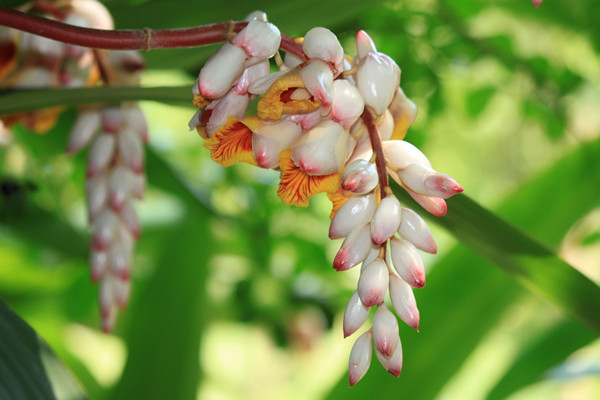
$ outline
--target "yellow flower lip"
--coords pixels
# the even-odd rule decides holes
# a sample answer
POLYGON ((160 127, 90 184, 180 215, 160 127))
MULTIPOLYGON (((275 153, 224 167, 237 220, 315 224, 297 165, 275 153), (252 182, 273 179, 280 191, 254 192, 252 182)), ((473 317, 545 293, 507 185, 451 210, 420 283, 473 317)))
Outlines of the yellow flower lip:
POLYGON ((334 193, 339 189, 340 181, 338 173, 328 175, 316 176, 310 175, 292 162, 290 151, 287 150, 280 153, 280 159, 281 179, 278 191, 278 195, 286 205, 293 205, 303 207, 308 206, 310 198, 318 193, 334 193))
POLYGON ((275 81, 264 94, 258 103, 257 110, 257 115, 260 119, 267 120, 280 120, 283 114, 307 114, 316 110, 321 106, 321 103, 312 96, 306 99, 294 99, 293 94, 298 89, 305 89, 306 87, 301 77, 298 69, 294 69, 287 74, 275 81))
POLYGON ((204 146, 211 151, 211 156, 212 160, 226 167, 234 165, 240 162, 245 162, 256 166, 257 164, 252 151, 252 131, 241 121, 235 118, 230 117, 225 125, 215 132, 212 137, 204 142, 204 146))

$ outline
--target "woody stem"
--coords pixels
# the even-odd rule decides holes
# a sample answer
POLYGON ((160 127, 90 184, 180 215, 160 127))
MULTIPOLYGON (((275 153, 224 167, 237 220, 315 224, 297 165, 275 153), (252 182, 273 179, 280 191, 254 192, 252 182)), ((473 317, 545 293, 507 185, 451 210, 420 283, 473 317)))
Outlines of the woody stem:
MULTIPOLYGON (((135 30, 103 30, 79 27, 9 9, 0 8, 0 25, 27 32, 65 43, 86 47, 115 50, 142 50, 191 47, 203 46, 222 42, 228 40, 230 32, 239 32, 249 23, 230 21, 192 27, 171 29, 159 29, 155 30, 147 28, 135 30)), ((282 34, 281 49, 292 53, 306 60, 302 47, 291 38, 282 34)))
POLYGON ((387 194, 385 189, 389 186, 385 159, 379 135, 372 116, 371 112, 365 107, 364 111, 361 117, 368 130, 370 142, 375 156, 375 163, 379 179, 379 185, 381 198, 384 198, 387 194))

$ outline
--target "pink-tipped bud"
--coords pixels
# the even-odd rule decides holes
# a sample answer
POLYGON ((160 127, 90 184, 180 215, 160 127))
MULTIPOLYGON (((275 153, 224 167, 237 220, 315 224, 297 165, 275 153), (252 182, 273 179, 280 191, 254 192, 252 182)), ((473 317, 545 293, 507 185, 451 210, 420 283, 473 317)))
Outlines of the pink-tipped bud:
POLYGON ((403 280, 394 274, 391 274, 389 282, 389 292, 391 301, 394 309, 398 316, 408 325, 418 331, 420 316, 412 288, 403 280))
POLYGON ((385 358, 390 358, 394 352, 399 342, 399 329, 397 320, 393 313, 388 309, 384 302, 377 307, 377 310, 373 319, 373 336, 375 347, 385 358))
POLYGON ((144 174, 132 174, 131 177, 131 183, 133 194, 136 198, 141 199, 143 199, 146 187, 146 178, 144 174))
POLYGON ((126 308, 130 297, 131 287, 131 283, 129 280, 119 279, 115 279, 114 282, 115 301, 118 306, 122 310, 126 308))
POLYGON ((121 220, 129 232, 138 240, 140 236, 140 227, 138 217, 134 206, 131 201, 127 201, 124 205, 120 213, 121 220))
POLYGON ((228 118, 233 117, 241 119, 245 116, 248 106, 250 100, 248 95, 239 95, 233 90, 228 92, 225 96, 214 102, 217 105, 209 105, 205 111, 211 111, 210 116, 206 125, 206 131, 209 137, 220 128, 224 126, 228 118))
POLYGON ((108 209, 104 209, 94 219, 92 223, 92 231, 93 245, 94 249, 101 251, 108 249, 115 236, 117 230, 118 222, 116 215, 108 209))
POLYGON ((67 152, 74 153, 86 146, 91 140, 95 133, 99 130, 101 123, 101 114, 98 110, 92 109, 88 109, 80 111, 80 112, 70 133, 67 148, 67 152))
POLYGON ((532 0, 532 3, 535 8, 537 8, 542 4, 543 0, 532 0))
POLYGON ((231 40, 232 44, 244 50, 248 57, 244 67, 253 65, 261 61, 271 58, 277 51, 281 42, 281 35, 279 29, 273 24, 257 19, 252 19, 244 29, 231 40))
POLYGON ((360 93, 356 87, 346 79, 338 79, 333 82, 331 93, 331 98, 332 106, 329 118, 341 124, 346 129, 350 129, 351 127, 361 115, 364 109, 364 102, 360 93))
POLYGON ((332 64, 335 70, 336 76, 342 71, 344 55, 342 46, 340 44, 335 34, 326 28, 316 27, 307 32, 304 38, 303 45, 303 52, 310 58, 319 59, 332 64))
POLYGON ((401 205, 397 198, 393 195, 388 195, 381 200, 375 211, 371 225, 371 234, 372 240, 375 245, 381 245, 396 233, 401 223, 401 205))
POLYGON ((86 195, 88 214, 92 219, 106 206, 108 197, 108 183, 105 174, 100 174, 95 177, 86 179, 86 195))
POLYGON ((304 83, 307 90, 313 95, 315 99, 327 106, 332 102, 333 73, 328 65, 324 62, 320 60, 310 60, 304 67, 300 69, 300 75, 304 83))
POLYGON ((341 185, 342 189, 359 194, 362 194, 370 192, 379 184, 377 170, 375 164, 362 159, 356 160, 347 165, 341 177, 341 185))
POLYGON ((408 241, 404 239, 392 238, 390 245, 392 262, 400 277, 413 287, 420 288, 425 286, 425 273, 423 261, 416 248, 408 241))
POLYGON ((230 43, 226 43, 214 53, 205 64, 201 70, 198 79, 198 88, 201 95, 207 98, 214 99, 224 96, 229 90, 237 79, 242 73, 244 69, 244 63, 247 57, 244 50, 230 43))
POLYGON ((290 147, 299 138, 302 133, 301 126, 289 120, 285 119, 273 124, 265 123, 261 123, 257 126, 253 126, 252 143, 252 148, 253 154, 259 166, 267 169, 276 167, 279 163, 279 154, 284 150, 290 147))
POLYGON ((108 262, 110 266, 112 273, 117 277, 124 280, 128 280, 130 276, 130 254, 124 246, 120 243, 114 243, 110 248, 108 252, 108 262))
POLYGON ((89 151, 87 163, 87 173, 88 177, 93 176, 108 166, 109 162, 112 160, 115 150, 116 141, 114 135, 103 134, 98 136, 92 145, 89 151))
POLYGON ((421 164, 412 164, 398 171, 398 176, 404 183, 408 187, 412 190, 421 194, 445 199, 463 191, 463 189, 453 178, 446 174, 439 173, 428 167, 421 164))
POLYGON ((365 322, 369 314, 369 310, 361 301, 357 291, 355 291, 351 297, 349 301, 345 310, 344 318, 343 323, 343 327, 344 337, 348 337, 358 330, 365 322))
POLYGON ((291 150, 291 158, 295 163, 310 175, 327 175, 339 172, 345 163, 348 147, 349 135, 341 125, 330 120, 323 120, 317 124, 314 128, 302 135, 298 141, 291 150))
POLYGON ((375 45, 373 41, 370 37, 364 30, 360 30, 357 34, 356 39, 357 55, 359 60, 363 60, 369 53, 377 53, 375 45))
POLYGON ((367 307, 371 307, 382 303, 387 292, 389 281, 389 273, 387 265, 383 259, 377 258, 376 260, 362 268, 360 277, 358 283, 358 293, 363 304, 367 307))
POLYGON ((437 246, 429 229, 425 222, 417 213, 410 209, 402 207, 402 220, 398 232, 402 237, 410 242, 419 249, 428 253, 434 254, 437 253, 437 246))
POLYGON ((427 158, 420 150, 410 143, 400 140, 382 141, 382 147, 386 161, 389 164, 397 171, 403 169, 412 164, 420 164, 428 167, 432 166, 427 158))
POLYGON ((106 252, 101 252, 93 250, 92 249, 90 257, 90 273, 92 282, 97 282, 106 274, 108 266, 108 258, 106 252))
POLYGON ((136 104, 135 106, 130 106, 123 109, 124 115, 126 122, 127 126, 134 130, 138 135, 140 139, 143 143, 147 143, 149 139, 148 134, 148 128, 147 121, 142 111, 136 104))
POLYGON ((249 67, 244 70, 244 71, 233 88, 234 92, 239 95, 244 95, 248 94, 249 88, 252 83, 261 78, 269 74, 270 70, 270 65, 268 60, 265 60, 249 67))
POLYGON ((402 346, 400 340, 399 341, 391 357, 387 358, 380 352, 376 349, 376 355, 382 366, 391 374, 398 377, 402 370, 403 358, 402 346))
POLYGON ((131 192, 131 184, 128 171, 123 166, 118 166, 113 168, 109 175, 108 184, 108 200, 111 208, 117 212, 121 210, 127 201, 131 192))
POLYGON ((379 115, 384 113, 393 99, 396 88, 399 84, 400 78, 400 70, 396 63, 389 57, 380 53, 369 53, 364 60, 359 66, 356 76, 357 86, 363 98, 366 105, 370 107, 379 115))
POLYGON ((119 132, 123 119, 123 115, 121 107, 113 106, 109 107, 105 107, 102 111, 102 129, 107 133, 113 134, 119 132))
POLYGON ((348 372, 350 386, 352 386, 362 379, 368 370, 369 369, 372 357, 372 335, 371 331, 366 331, 357 339, 350 353, 348 372))
MULTIPOLYGON (((99 303, 103 319, 109 320, 112 318, 108 318, 113 310, 114 306, 114 279, 111 274, 106 274, 100 282, 99 293, 99 303)), ((110 328, 112 329, 112 324, 110 324, 110 328)))
POLYGON ((375 193, 364 196, 354 196, 349 199, 339 208, 331 222, 329 233, 329 237, 332 239, 336 239, 348 236, 351 232, 359 226, 363 226, 370 221, 375 211, 376 203, 375 193))
MULTIPOLYGON (((442 216, 446 215, 447 209, 447 205, 444 199, 432 196, 423 195, 415 192, 405 187, 405 188, 412 198, 416 201, 426 210, 432 214, 436 216, 442 216)), ((394 179, 401 184, 402 184, 399 178, 398 179, 394 179)), ((393 177, 395 175, 389 174, 393 177)))
POLYGON ((364 260, 368 254, 372 246, 370 235, 370 223, 356 228, 347 236, 335 257, 333 267, 338 271, 344 271, 353 267, 364 260))
POLYGON ((131 129, 124 129, 117 135, 118 141, 119 154, 123 163, 130 169, 136 173, 140 173, 143 171, 144 157, 144 149, 139 136, 131 129))

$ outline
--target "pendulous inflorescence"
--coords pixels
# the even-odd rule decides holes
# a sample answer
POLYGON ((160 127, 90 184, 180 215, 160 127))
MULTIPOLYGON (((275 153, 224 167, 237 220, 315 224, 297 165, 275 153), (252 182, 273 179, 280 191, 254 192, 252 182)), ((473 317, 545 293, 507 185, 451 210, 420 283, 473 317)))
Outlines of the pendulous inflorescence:
POLYGON ((334 33, 322 27, 313 28, 301 39, 295 40, 295 48, 287 47, 283 60, 278 52, 283 38, 277 27, 268 22, 264 13, 256 12, 247 17, 248 25, 214 53, 201 70, 193 89, 194 103, 199 109, 189 123, 204 139, 214 161, 224 166, 245 162, 259 167, 281 171, 278 194, 286 205, 306 206, 315 194, 326 193, 332 203, 330 239, 345 239, 333 262, 336 271, 344 271, 362 264, 356 290, 349 300, 344 316, 344 337, 355 334, 367 321, 371 308, 375 309, 372 326, 359 335, 349 356, 349 381, 352 386, 363 377, 369 368, 374 347, 376 356, 385 369, 398 377, 402 368, 402 354, 397 317, 416 330, 419 325, 419 314, 412 289, 425 286, 425 270, 419 251, 437 253, 436 244, 425 222, 415 211, 402 206, 388 185, 388 176, 397 181, 424 209, 437 216, 445 215, 447 209, 445 199, 464 190, 450 176, 435 171, 426 156, 412 144, 403 140, 417 113, 417 108, 400 87, 400 68, 390 57, 377 51, 375 44, 366 32, 358 31, 356 38, 356 57, 347 56, 334 33), (256 115, 247 115, 248 104, 256 100, 256 115), (278 70, 271 72, 270 59, 274 59, 278 70), (386 296, 390 299, 391 310, 385 303, 386 296))

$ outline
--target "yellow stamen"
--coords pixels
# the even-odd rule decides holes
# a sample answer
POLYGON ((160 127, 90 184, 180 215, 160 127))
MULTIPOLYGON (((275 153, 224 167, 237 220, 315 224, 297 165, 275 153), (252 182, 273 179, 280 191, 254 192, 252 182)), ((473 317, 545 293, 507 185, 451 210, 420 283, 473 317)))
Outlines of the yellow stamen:
POLYGON ((306 114, 317 110, 322 104, 313 98, 296 100, 290 98, 288 101, 282 101, 281 97, 286 91, 306 87, 299 73, 299 69, 295 69, 281 78, 275 81, 264 94, 258 103, 257 108, 257 114, 260 119, 267 120, 277 120, 281 119, 282 114, 306 114))
POLYGON ((211 151, 211 156, 212 160, 226 167, 234 165, 240 162, 245 162, 254 165, 258 165, 252 153, 252 132, 243 122, 233 117, 229 117, 225 125, 215 132, 212 137, 204 142, 204 146, 211 151))
POLYGON ((198 93, 196 94, 194 94, 193 101, 193 105, 198 108, 203 108, 211 102, 211 100, 207 99, 200 94, 198 93))
POLYGON ((304 207, 308 206, 310 198, 317 193, 334 193, 339 189, 340 183, 340 178, 338 173, 320 176, 315 176, 309 175, 303 170, 295 165, 291 158, 291 154, 290 150, 284 150, 280 155, 280 159, 281 179, 278 191, 278 195, 286 205, 294 205, 304 207))

